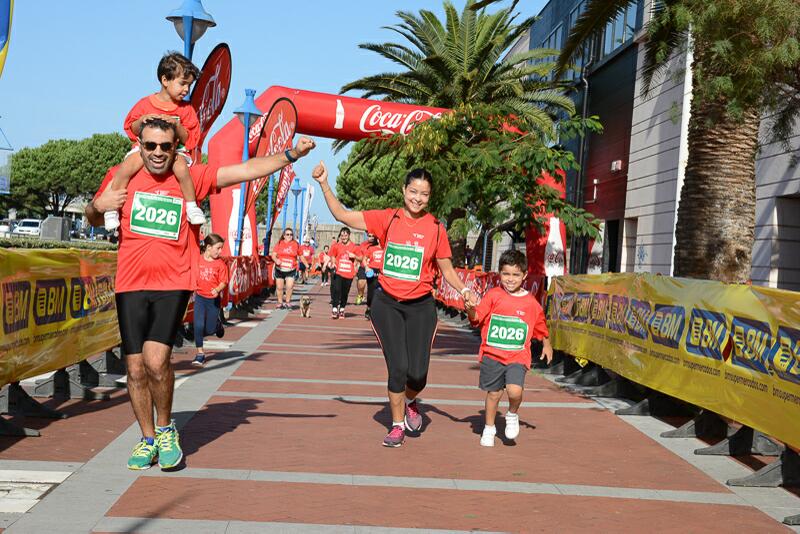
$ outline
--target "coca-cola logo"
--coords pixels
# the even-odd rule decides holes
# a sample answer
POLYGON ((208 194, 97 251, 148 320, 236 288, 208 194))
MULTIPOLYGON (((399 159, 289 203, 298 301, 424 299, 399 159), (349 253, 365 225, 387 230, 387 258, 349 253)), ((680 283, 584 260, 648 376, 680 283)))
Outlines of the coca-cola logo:
POLYGON ((564 252, 559 251, 548 253, 545 258, 545 265, 548 267, 563 267, 565 263, 565 257, 564 252))
POLYGON ((209 80, 203 91, 198 111, 197 112, 201 131, 205 131, 210 122, 218 115, 226 100, 228 87, 222 84, 220 78, 221 64, 216 64, 214 73, 209 80))
POLYGON ((415 124, 433 118, 437 118, 441 117, 441 112, 433 112, 422 109, 413 110, 408 113, 400 113, 387 111, 383 111, 380 104, 376 104, 367 108, 362 115, 359 124, 360 130, 364 133, 380 133, 384 135, 389 135, 397 133, 405 135, 409 133, 415 124))
POLYGON ((268 135, 269 143, 269 153, 273 154, 286 148, 291 141, 295 130, 295 123, 284 120, 284 114, 280 112, 274 125, 268 135))

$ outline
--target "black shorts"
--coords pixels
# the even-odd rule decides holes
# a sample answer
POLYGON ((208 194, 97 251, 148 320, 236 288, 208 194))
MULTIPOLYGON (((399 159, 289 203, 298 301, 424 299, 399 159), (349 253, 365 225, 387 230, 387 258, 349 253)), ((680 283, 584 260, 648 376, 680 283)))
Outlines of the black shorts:
POLYGON ((362 266, 360 267, 359 267, 357 271, 356 278, 359 280, 367 280, 365 268, 362 266))
POLYGON ((480 365, 479 388, 484 391, 498 391, 503 389, 509 384, 517 385, 523 387, 527 370, 524 365, 517 363, 512 363, 507 365, 487 356, 483 356, 480 365))
POLYGON ((127 354, 141 354, 145 341, 154 341, 171 347, 175 340, 178 329, 186 312, 188 302, 192 291, 184 290, 175 290, 157 291, 145 290, 120 293, 115 294, 118 319, 123 351, 127 354))
POLYGON ((283 271, 276 268, 274 271, 274 279, 295 279, 297 276, 297 270, 295 269, 288 271, 283 271))
POLYGON ((306 270, 306 266, 305 264, 301 262, 298 266, 300 272, 305 272, 306 270))

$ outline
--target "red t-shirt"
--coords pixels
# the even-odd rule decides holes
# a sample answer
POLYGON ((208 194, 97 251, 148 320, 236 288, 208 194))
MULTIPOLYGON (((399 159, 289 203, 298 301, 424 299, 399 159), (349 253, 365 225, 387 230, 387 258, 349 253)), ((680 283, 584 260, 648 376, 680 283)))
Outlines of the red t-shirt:
POLYGON ((365 210, 363 214, 368 232, 374 234, 384 246, 383 264, 379 283, 386 293, 398 300, 412 300, 431 293, 435 275, 438 270, 436 259, 450 258, 452 254, 446 231, 439 221, 429 213, 418 219, 412 219, 406 216, 403 209, 365 210))
POLYGON ((527 292, 522 295, 511 295, 503 287, 494 287, 483 296, 475 311, 474 325, 482 325, 481 336, 480 359, 487 356, 504 364, 519 363, 530 369, 531 359, 530 347, 532 338, 541 339, 549 336, 545 315, 539 303, 531 293, 527 292))
POLYGON ((277 266, 280 271, 289 271, 297 269, 298 263, 297 257, 299 254, 299 244, 294 240, 287 241, 282 239, 274 246, 273 253, 277 258, 277 266))
POLYGON ((383 263, 384 249, 379 245, 372 245, 367 247, 365 254, 367 261, 367 267, 374 270, 378 270, 382 269, 383 263))
POLYGON ((180 123, 188 132, 188 136, 184 145, 187 152, 191 152, 196 147, 200 134, 200 127, 198 118, 192 105, 188 102, 182 102, 177 104, 173 102, 164 102, 156 98, 156 95, 150 95, 139 100, 129 112, 124 121, 124 129, 129 138, 135 143, 138 143, 138 138, 132 130, 132 126, 134 122, 143 116, 149 114, 158 114, 171 115, 179 117, 180 123))
POLYGON ((311 265, 314 253, 314 248, 309 245, 304 244, 299 246, 299 255, 303 257, 308 265, 311 265))
POLYGON ((336 266, 336 274, 344 278, 351 279, 355 276, 356 270, 354 259, 349 258, 349 253, 359 254, 359 247, 350 240, 346 245, 338 242, 331 247, 329 253, 336 266))
POLYGON ((208 260, 201 254, 199 259, 197 285, 197 293, 201 296, 208 298, 216 297, 211 292, 212 288, 217 288, 223 283, 229 283, 228 267, 222 259, 208 260))
MULTIPOLYGON (((196 278, 199 255, 199 226, 190 226, 185 215, 185 204, 178 181, 171 172, 158 176, 153 176, 143 168, 129 182, 127 199, 120 211, 120 240, 115 288, 116 293, 145 290, 195 290, 197 286, 196 278)), ((198 202, 216 189, 218 166, 194 165, 190 170, 198 202)), ((108 172, 94 198, 98 197, 109 185, 118 167, 113 167, 108 172)))
POLYGON ((320 266, 320 267, 324 269, 329 258, 328 254, 324 252, 321 252, 318 256, 318 262, 320 266))

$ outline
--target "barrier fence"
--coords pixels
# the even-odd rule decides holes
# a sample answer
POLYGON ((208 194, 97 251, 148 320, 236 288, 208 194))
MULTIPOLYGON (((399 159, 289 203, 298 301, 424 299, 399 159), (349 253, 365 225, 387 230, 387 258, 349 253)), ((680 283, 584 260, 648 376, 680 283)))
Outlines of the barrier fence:
POLYGON ((549 327, 554 348, 576 357, 585 358, 630 380, 737 421, 795 447, 800 446, 800 350, 800 310, 797 293, 767 288, 640 274, 625 274, 555 277, 550 288, 549 327))
MULTIPOLYGON (((114 298, 114 283, 116 271, 116 252, 69 249, 0 249, 0 283, 2 294, 2 313, 3 329, 0 338, 0 386, 73 365, 119 345, 120 341, 114 298)), ((274 283, 271 260, 263 257, 224 258, 229 267, 230 280, 222 302, 237 305, 274 283)), ((192 307, 191 303, 184 321, 192 321, 192 307)))

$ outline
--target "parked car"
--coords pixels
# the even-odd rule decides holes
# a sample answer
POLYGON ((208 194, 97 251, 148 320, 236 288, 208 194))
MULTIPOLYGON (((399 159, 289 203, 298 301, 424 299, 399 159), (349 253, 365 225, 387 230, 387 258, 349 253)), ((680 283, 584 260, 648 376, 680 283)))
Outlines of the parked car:
POLYGON ((87 238, 94 240, 109 240, 109 232, 104 227, 100 226, 99 227, 89 228, 87 230, 87 238))
POLYGON ((40 237, 42 221, 38 219, 22 219, 17 226, 12 232, 12 235, 22 237, 40 237))
POLYGON ((11 237, 13 231, 16 226, 16 221, 14 220, 4 219, 6 220, 0 220, 0 237, 11 237))

